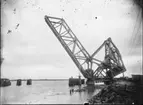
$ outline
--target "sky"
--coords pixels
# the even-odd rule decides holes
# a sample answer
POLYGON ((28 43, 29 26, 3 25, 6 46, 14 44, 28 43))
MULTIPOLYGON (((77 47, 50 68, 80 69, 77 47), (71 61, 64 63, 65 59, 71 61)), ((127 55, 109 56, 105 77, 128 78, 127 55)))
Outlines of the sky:
POLYGON ((44 15, 63 18, 67 23, 80 41, 89 53, 91 54, 109 37, 111 37, 113 42, 117 47, 122 55, 123 61, 127 70, 125 73, 125 76, 130 76, 133 74, 142 74, 142 58, 141 60, 142 52, 142 16, 141 18, 142 10, 131 0, 1 0, 1 27, 2 49, 2 56, 4 60, 1 66, 1 76, 12 79, 23 78, 44 79, 42 78, 54 79, 52 78, 61 79, 68 78, 72 76, 77 77, 80 73, 78 69, 67 53, 62 46, 46 23, 44 19, 44 15))

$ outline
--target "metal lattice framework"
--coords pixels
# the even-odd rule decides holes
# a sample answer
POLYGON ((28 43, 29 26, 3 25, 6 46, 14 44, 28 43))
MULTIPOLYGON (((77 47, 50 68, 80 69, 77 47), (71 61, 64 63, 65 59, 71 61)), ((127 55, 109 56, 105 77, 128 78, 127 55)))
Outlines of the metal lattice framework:
POLYGON ((105 77, 109 77, 107 78, 114 77, 117 75, 126 71, 126 69, 122 60, 121 54, 120 53, 118 49, 114 44, 111 39, 112 38, 108 38, 108 39, 104 41, 104 42, 91 56, 91 57, 94 61, 94 57, 103 47, 105 50, 105 55, 104 60, 103 60, 95 71, 93 75, 94 75, 94 78, 105 77))
POLYGON ((55 17, 45 16, 45 20, 46 22, 53 32, 64 48, 67 52, 78 68, 84 77, 88 79, 108 78, 111 76, 113 77, 119 74, 124 72, 126 70, 122 60, 121 55, 119 51, 112 41, 111 38, 109 38, 91 55, 89 54, 72 31, 67 24, 64 19, 55 17), (95 56, 104 46, 105 48, 105 57, 103 61, 100 60, 95 58, 95 56), (92 65, 97 65, 97 68, 93 68, 95 67, 92 65))

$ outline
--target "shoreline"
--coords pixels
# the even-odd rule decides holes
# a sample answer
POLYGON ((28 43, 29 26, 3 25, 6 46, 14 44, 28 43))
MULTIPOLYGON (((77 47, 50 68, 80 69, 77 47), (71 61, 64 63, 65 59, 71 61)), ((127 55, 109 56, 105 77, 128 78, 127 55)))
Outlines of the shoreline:
MULTIPOLYGON (((68 81, 68 79, 30 79, 33 81, 68 81)), ((17 81, 19 79, 10 79, 10 81, 17 81)), ((21 81, 27 81, 29 79, 21 79, 21 81)))

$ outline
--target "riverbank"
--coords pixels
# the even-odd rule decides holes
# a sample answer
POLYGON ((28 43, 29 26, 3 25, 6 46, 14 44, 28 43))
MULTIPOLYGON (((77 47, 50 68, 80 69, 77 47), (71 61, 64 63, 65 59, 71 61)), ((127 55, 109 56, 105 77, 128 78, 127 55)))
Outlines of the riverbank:
POLYGON ((131 104, 139 105, 143 103, 142 99, 143 93, 142 87, 143 89, 142 79, 138 80, 130 79, 132 80, 121 80, 117 81, 110 85, 105 86, 100 92, 92 97, 89 101, 90 104, 101 103, 115 103, 126 104, 133 105, 131 104))

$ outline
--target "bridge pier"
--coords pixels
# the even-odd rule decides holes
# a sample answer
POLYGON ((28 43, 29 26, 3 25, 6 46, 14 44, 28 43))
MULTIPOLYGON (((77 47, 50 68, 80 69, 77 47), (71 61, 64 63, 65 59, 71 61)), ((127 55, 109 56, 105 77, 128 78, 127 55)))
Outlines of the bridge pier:
POLYGON ((32 84, 32 80, 30 79, 27 80, 27 85, 31 85, 32 84))
POLYGON ((89 85, 94 85, 94 80, 91 79, 87 79, 86 84, 89 85))
POLYGON ((17 83, 16 85, 19 86, 22 84, 22 80, 20 78, 19 80, 18 78, 17 83))
POLYGON ((106 85, 109 85, 113 83, 113 80, 111 78, 110 80, 100 79, 92 80, 94 79, 87 79, 86 84, 89 85, 95 85, 95 83, 99 83, 102 82, 106 85))

